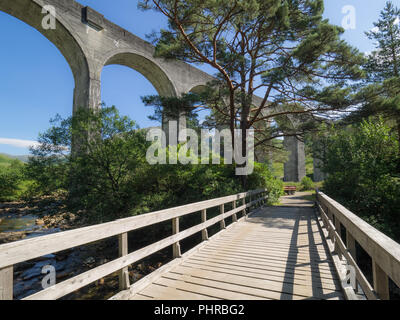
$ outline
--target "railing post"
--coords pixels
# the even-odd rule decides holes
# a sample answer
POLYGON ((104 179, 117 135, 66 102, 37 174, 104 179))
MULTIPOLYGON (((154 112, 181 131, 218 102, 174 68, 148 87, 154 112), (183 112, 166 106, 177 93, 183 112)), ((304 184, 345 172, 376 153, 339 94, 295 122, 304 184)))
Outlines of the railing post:
MULTIPOLYGON (((205 223, 207 220, 207 214, 206 209, 205 209, 201 211, 201 218, 203 223, 205 223)), ((206 228, 202 230, 202 239, 203 241, 208 240, 208 232, 207 228, 206 228)))
POLYGON ((374 260, 372 261, 373 267, 373 285, 374 289, 377 293, 379 298, 382 300, 388 300, 390 299, 389 290, 389 284, 388 277, 386 274, 374 260))
POLYGON ((249 198, 249 205, 250 203, 249 210, 249 214, 252 210, 252 206, 251 201, 252 203, 252 197, 250 193, 249 198))
MULTIPOLYGON (((129 288, 130 286, 129 276, 128 267, 124 267, 123 269, 119 270, 119 286, 120 290, 125 290, 129 288)), ((119 258, 128 254, 128 235, 127 233, 123 233, 118 236, 119 248, 119 258)))
POLYGON ((348 230, 346 230, 346 246, 349 252, 353 258, 355 262, 357 262, 356 249, 355 240, 354 238, 348 230))
MULTIPOLYGON (((348 251, 356 263, 357 263, 357 257, 355 240, 351 233, 346 229, 346 246, 348 251)), ((357 294, 359 291, 359 283, 356 277, 356 288, 354 288, 357 294)))
POLYGON ((9 266, 0 270, 0 300, 13 300, 13 266, 9 266))
MULTIPOLYGON (((335 228, 337 233, 339 237, 340 239, 341 237, 341 225, 339 220, 335 215, 335 228)), ((335 240, 335 250, 338 255, 338 256, 340 260, 342 259, 342 255, 340 251, 340 249, 337 243, 337 240, 335 240)))
MULTIPOLYGON (((177 258, 181 257, 181 255, 180 244, 179 241, 173 244, 173 258, 177 258)), ((179 233, 179 217, 172 219, 172 233, 175 234, 179 233)))
MULTIPOLYGON (((245 206, 246 205, 246 200, 245 195, 242 199, 242 205, 245 206)), ((242 210, 242 215, 245 216, 246 216, 247 212, 246 214, 246 207, 244 207, 243 211, 242 210)))
MULTIPOLYGON (((220 226, 221 230, 226 228, 225 221, 224 217, 220 222, 220 226)), ((224 214, 224 204, 220 205, 220 213, 221 215, 224 214)))
MULTIPOLYGON (((237 215, 235 212, 232 217, 232 221, 235 222, 237 222, 237 215)), ((235 199, 232 203, 232 209, 236 209, 236 201, 235 199)))

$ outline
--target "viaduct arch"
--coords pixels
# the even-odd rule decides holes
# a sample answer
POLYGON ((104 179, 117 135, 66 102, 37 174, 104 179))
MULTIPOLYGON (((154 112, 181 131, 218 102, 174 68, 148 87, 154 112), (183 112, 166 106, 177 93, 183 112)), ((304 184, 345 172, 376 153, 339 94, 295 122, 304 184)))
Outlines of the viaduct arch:
MULTIPOLYGON (((91 8, 84 6, 73 0, 0 0, 0 10, 26 23, 40 32, 58 48, 67 61, 72 71, 75 83, 73 107, 73 113, 82 108, 96 109, 101 107, 101 73, 105 65, 117 64, 129 67, 139 72, 149 80, 160 95, 169 96, 179 96, 185 93, 198 91, 214 78, 210 75, 188 64, 178 61, 167 61, 154 57, 154 46, 108 20, 102 15, 91 8), (48 13, 43 9, 47 6, 52 6, 56 14, 56 29, 44 29, 41 22, 48 13)), ((288 167, 293 168, 293 177, 301 175, 303 163, 298 163, 304 153, 299 142, 288 143, 287 147, 293 156, 289 157, 288 167)), ((186 127, 186 120, 184 112, 178 119, 178 128, 186 127)), ((163 121, 164 126, 168 121, 163 121)), ((258 98, 253 103, 257 103, 258 98)))

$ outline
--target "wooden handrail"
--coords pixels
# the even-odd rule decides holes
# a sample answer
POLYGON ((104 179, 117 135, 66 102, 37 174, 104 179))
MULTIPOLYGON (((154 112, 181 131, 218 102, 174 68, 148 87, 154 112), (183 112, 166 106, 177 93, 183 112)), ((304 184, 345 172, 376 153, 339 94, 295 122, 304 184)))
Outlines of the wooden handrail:
MULTIPOLYGON (((87 244, 114 236, 119 236, 119 258, 104 264, 50 287, 30 296, 24 299, 56 299, 64 296, 112 273, 119 271, 120 289, 127 289, 129 285, 129 279, 127 273, 127 266, 136 262, 167 247, 173 245, 174 258, 180 257, 180 250, 179 241, 199 232, 203 233, 203 240, 207 239, 207 228, 217 223, 221 223, 221 229, 225 224, 225 219, 240 212, 245 213, 246 208, 250 208, 267 199, 266 188, 204 201, 118 220, 91 226, 20 241, 0 245, 0 299, 12 299, 13 281, 13 265, 25 261, 78 246, 87 244), (174 233, 170 236, 136 251, 128 254, 127 241, 127 233, 141 228, 172 219, 174 233), (200 212, 202 216, 202 223, 179 232, 179 218, 195 212, 200 212), (217 217, 207 220, 206 210, 218 206, 222 207, 228 203, 235 203, 230 211, 226 212, 223 209, 217 217), (259 198, 245 204, 244 199, 257 194, 259 198), (243 205, 237 207, 235 202, 243 198, 243 205)), ((237 219, 233 218, 233 223, 237 219)))
POLYGON ((357 281, 363 289, 364 293, 368 299, 389 299, 389 293, 388 276, 398 286, 400 286, 400 244, 396 242, 375 228, 337 202, 321 192, 317 191, 317 200, 319 212, 323 219, 325 226, 329 232, 331 241, 335 244, 335 251, 339 256, 343 255, 346 259, 348 264, 352 265, 355 269, 357 281), (355 241, 368 253, 372 260, 373 280, 373 285, 368 282, 357 264, 357 259, 355 249, 355 241), (342 224, 346 230, 346 245, 344 244, 340 235, 342 224))

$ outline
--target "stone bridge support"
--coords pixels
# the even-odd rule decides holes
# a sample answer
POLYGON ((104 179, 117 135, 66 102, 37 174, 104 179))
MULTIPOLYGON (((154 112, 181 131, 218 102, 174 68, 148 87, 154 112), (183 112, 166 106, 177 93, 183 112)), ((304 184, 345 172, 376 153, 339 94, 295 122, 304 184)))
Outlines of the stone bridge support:
POLYGON ((306 175, 305 160, 305 149, 304 142, 300 141, 297 137, 293 136, 288 136, 284 138, 284 145, 285 149, 289 152, 289 156, 288 160, 284 165, 284 181, 300 182, 306 175))

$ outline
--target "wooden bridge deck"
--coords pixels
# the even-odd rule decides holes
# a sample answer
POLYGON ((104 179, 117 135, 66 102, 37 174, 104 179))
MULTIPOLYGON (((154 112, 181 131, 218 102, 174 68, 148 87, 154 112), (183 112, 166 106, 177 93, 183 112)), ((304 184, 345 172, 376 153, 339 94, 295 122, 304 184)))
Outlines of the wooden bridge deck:
POLYGON ((293 196, 284 197, 284 206, 276 207, 260 208, 253 214, 215 236, 195 250, 174 261, 172 265, 162 270, 128 290, 122 292, 114 298, 135 300, 148 299, 184 299, 188 300, 223 299, 244 299, 248 300, 261 299, 344 299, 339 280, 310 203, 293 196))

